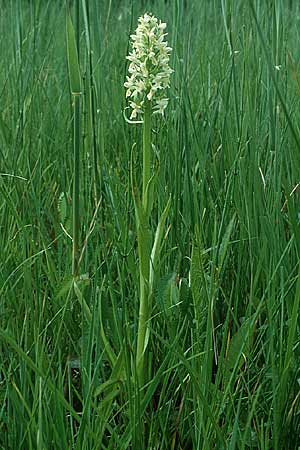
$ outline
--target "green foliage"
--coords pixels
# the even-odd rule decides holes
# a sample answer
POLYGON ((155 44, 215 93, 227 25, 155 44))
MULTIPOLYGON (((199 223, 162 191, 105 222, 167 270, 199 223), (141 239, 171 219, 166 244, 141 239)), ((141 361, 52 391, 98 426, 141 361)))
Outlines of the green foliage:
POLYGON ((0 143, 0 449, 94 450, 99 449, 181 449, 294 450, 300 448, 299 323, 299 266, 300 244, 299 217, 299 184, 300 175, 299 142, 299 1, 211 0, 172 0, 77 1, 69 2, 74 27, 68 22, 69 47, 66 38, 66 7, 60 0, 35 1, 10 0, 1 2, 0 143), (142 189, 142 128, 124 122, 126 61, 128 41, 140 15, 148 10, 168 24, 168 41, 173 50, 170 64, 174 71, 165 119, 152 122, 151 174, 156 174, 145 184, 147 216, 137 197, 131 197, 142 189), (139 240, 148 243, 143 252, 143 269, 150 281, 151 313, 145 358, 146 386, 139 391, 135 367, 140 292, 136 218, 142 226, 139 240), (78 235, 80 272, 74 281, 72 274, 72 234, 73 138, 74 112, 70 84, 77 85, 80 71, 81 107, 77 119, 80 195, 78 235), (68 76, 68 50, 73 75, 68 76))

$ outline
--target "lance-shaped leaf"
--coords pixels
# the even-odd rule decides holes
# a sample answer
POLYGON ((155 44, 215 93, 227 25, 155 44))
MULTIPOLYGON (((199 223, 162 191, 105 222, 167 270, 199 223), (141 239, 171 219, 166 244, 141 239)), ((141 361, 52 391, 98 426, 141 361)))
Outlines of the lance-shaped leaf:
POLYGON ((154 242, 151 253, 150 270, 150 294, 153 289, 155 273, 157 269, 157 266, 160 255, 162 241, 164 229, 171 203, 171 197, 169 199, 166 206, 160 218, 156 231, 154 242))

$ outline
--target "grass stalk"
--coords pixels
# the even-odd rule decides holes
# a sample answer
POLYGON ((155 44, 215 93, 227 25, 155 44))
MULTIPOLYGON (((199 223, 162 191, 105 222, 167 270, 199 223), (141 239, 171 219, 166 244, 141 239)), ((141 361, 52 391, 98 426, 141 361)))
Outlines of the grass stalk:
MULTIPOLYGON (((77 277, 79 269, 78 267, 79 257, 79 236, 80 230, 79 207, 80 174, 80 112, 81 90, 81 80, 78 53, 78 40, 76 37, 72 22, 68 2, 67 5, 67 15, 66 19, 67 41, 67 47, 70 85, 74 108, 73 129, 73 196, 72 205, 73 227, 72 263, 72 276, 77 277)), ((77 6, 76 13, 76 24, 78 29, 79 23, 79 10, 77 6)))
POLYGON ((73 235, 72 258, 72 273, 75 278, 78 275, 79 267, 78 268, 79 256, 79 244, 80 222, 80 216, 79 205, 80 201, 79 197, 80 189, 80 95, 74 95, 74 118, 73 151, 73 171, 74 175, 73 182, 73 197, 72 201, 73 209, 73 235))

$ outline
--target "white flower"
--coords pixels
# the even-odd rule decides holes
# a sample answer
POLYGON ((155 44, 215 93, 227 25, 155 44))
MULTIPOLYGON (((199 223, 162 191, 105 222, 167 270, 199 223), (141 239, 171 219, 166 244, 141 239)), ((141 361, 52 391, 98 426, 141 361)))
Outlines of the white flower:
POLYGON ((173 71, 169 66, 169 58, 171 50, 164 38, 167 35, 164 32, 166 25, 153 16, 147 13, 139 18, 139 24, 136 30, 136 34, 131 35, 132 45, 132 51, 127 58, 130 62, 128 71, 129 73, 124 84, 126 88, 126 97, 131 99, 129 104, 132 109, 131 118, 136 118, 138 114, 143 114, 145 101, 150 101, 153 113, 158 113, 163 114, 168 102, 165 93, 170 84, 170 76, 173 71))
POLYGON ((154 108, 155 109, 154 113, 157 113, 164 114, 164 110, 165 110, 168 104, 168 98, 160 98, 162 99, 158 99, 154 108))

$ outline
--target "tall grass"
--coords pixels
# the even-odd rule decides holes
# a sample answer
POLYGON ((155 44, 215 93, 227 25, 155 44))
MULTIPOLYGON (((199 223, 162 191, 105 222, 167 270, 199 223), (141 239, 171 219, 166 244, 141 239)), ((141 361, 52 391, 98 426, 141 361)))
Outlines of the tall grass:
MULTIPOLYGON (((23 449, 225 449, 296 450, 300 445, 299 342, 299 255, 300 249, 299 204, 300 155, 299 150, 299 2, 246 0, 137 1, 81 2, 77 34, 82 84, 79 214, 79 273, 76 293, 72 288, 72 263, 73 111, 69 85, 65 28, 66 12, 63 1, 1 1, 0 137, 0 349, 0 448, 7 450, 23 449), (139 287, 138 251, 130 175, 131 163, 142 181, 142 128, 127 125, 122 115, 125 107, 124 88, 129 37, 143 11, 149 11, 167 23, 172 54, 173 79, 165 121, 153 123, 153 166, 158 169, 156 201, 149 224, 153 232, 171 194, 163 254, 158 262, 158 277, 154 291, 150 338, 145 363, 147 385, 140 391, 134 369, 138 321, 139 287)), ((74 8, 71 17, 76 25, 74 8)))

